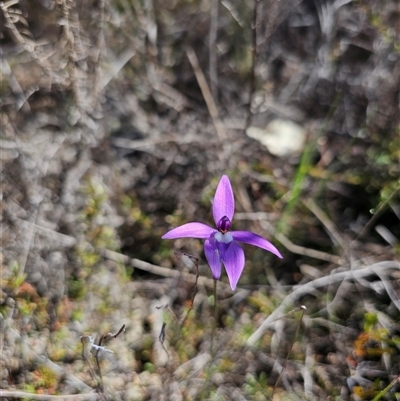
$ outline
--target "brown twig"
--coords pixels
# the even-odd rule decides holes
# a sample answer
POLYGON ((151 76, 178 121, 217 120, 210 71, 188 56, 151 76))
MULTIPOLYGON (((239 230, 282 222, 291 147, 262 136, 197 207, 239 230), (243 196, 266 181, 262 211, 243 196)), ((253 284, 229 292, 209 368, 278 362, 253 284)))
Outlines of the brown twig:
POLYGON ((356 240, 360 239, 368 233, 373 225, 374 225, 381 215, 385 210, 390 203, 390 202, 396 195, 400 190, 400 186, 398 186, 392 193, 378 208, 378 209, 364 227, 357 237, 356 240))
POLYGON ((317 259, 327 261, 336 264, 340 264, 342 260, 339 256, 333 255, 320 251, 308 248, 303 247, 295 244, 289 240, 286 236, 280 233, 277 234, 267 221, 268 219, 268 214, 257 213, 253 213, 251 209, 251 203, 248 199, 247 193, 243 190, 244 191, 239 192, 241 197, 242 205, 247 212, 240 214, 242 220, 248 219, 256 222, 258 226, 270 234, 274 235, 277 240, 290 251, 296 254, 307 256, 317 259))
POLYGON ((256 68, 258 56, 257 30, 258 24, 258 19, 259 7, 261 3, 261 0, 255 0, 254 4, 252 20, 251 26, 252 32, 252 63, 249 80, 250 82, 249 100, 246 121, 244 129, 245 134, 247 130, 251 124, 252 118, 252 112, 251 108, 254 95, 256 88, 256 68))
MULTIPOLYGON (((303 318, 306 308, 305 306, 302 306, 291 312, 289 313, 294 313, 294 311, 301 311, 301 315, 291 342, 288 353, 287 354, 281 370, 279 375, 273 387, 271 399, 272 401, 272 397, 278 385, 284 371, 286 367, 290 354, 291 351, 293 347, 298 334, 300 329, 303 318)), ((285 316, 288 314, 284 315, 285 316)))
MULTIPOLYGON (((190 302, 190 306, 182 318, 179 320, 168 304, 155 307, 158 309, 165 308, 173 317, 176 322, 179 322, 180 327, 182 328, 184 323, 186 320, 190 312, 193 308, 195 296, 197 292, 197 285, 199 277, 199 271, 198 266, 199 262, 199 258, 193 255, 184 252, 176 251, 175 250, 174 254, 179 257, 184 256, 188 257, 194 264, 196 268, 196 275, 193 292, 190 302)), ((168 356, 169 358, 169 353, 164 344, 167 323, 164 321, 159 335, 159 340, 168 356)))
MULTIPOLYGON (((89 391, 93 389, 76 377, 72 375, 65 369, 53 362, 44 355, 40 355, 34 352, 32 348, 18 332, 13 329, 8 327, 7 330, 7 335, 10 336, 10 340, 14 342, 17 341, 25 345, 24 350, 23 356, 25 361, 29 361, 37 366, 44 366, 59 377, 64 377, 64 380, 68 385, 70 389, 71 387, 76 391, 89 391)), ((0 390, 0 398, 6 397, 5 392, 6 391, 0 390)), ((9 394, 8 397, 15 398, 22 398, 20 397, 13 397, 9 394)))
POLYGON ((101 395, 101 399, 107 399, 106 395, 104 391, 104 385, 100 363, 99 359, 99 355, 102 350, 105 351, 112 352, 101 345, 106 340, 113 338, 117 338, 120 334, 124 332, 126 326, 124 323, 117 332, 113 333, 110 332, 101 336, 97 345, 94 342, 92 337, 86 335, 81 337, 82 347, 82 355, 88 364, 90 372, 94 381, 97 382, 97 387, 98 391, 101 395), (93 352, 96 363, 98 375, 96 376, 95 372, 90 361, 89 355, 94 348, 97 352, 93 352))
POLYGON ((102 342, 111 338, 117 338, 121 333, 125 332, 126 324, 123 324, 120 328, 116 333, 111 333, 111 332, 107 334, 101 336, 98 345, 101 346, 102 344, 102 342))
POLYGON ((326 229, 331 239, 345 251, 346 250, 346 246, 345 242, 343 238, 334 224, 329 218, 323 210, 316 204, 314 200, 308 199, 303 202, 308 209, 319 219, 326 229))
POLYGON ((101 399, 101 395, 94 393, 85 394, 63 395, 55 395, 37 394, 20 391, 0 390, 0 398, 8 398, 23 399, 45 401, 96 401, 101 399))
POLYGON ((214 100, 204 75, 200 67, 198 59, 193 49, 187 47, 186 53, 190 63, 193 69, 209 112, 211 117, 219 139, 222 144, 227 138, 226 132, 224 127, 220 119, 217 107, 214 100))
POLYGON ((399 270, 400 268, 400 263, 393 261, 385 261, 369 265, 364 265, 358 269, 354 269, 347 271, 334 272, 327 276, 318 278, 295 289, 289 294, 286 297, 280 305, 261 325, 249 338, 246 342, 246 346, 253 346, 263 335, 270 325, 280 317, 288 306, 296 304, 300 298, 308 294, 311 294, 316 289, 337 283, 341 283, 346 280, 355 280, 373 275, 376 275, 376 271, 380 271, 383 275, 383 271, 392 269, 399 270))
POLYGON ((168 357, 169 359, 170 357, 170 355, 164 343, 166 334, 166 329, 167 323, 165 322, 163 322, 161 330, 159 336, 159 341, 161 344, 168 357))
POLYGON ((103 50, 105 45, 104 32, 104 14, 105 0, 99 0, 98 6, 100 13, 98 23, 98 31, 96 49, 98 53, 95 62, 94 78, 93 93, 93 102, 97 101, 100 91, 102 88, 102 79, 101 75, 102 71, 101 65, 103 54, 103 50))
POLYGON ((170 314, 177 323, 178 319, 176 315, 173 311, 168 303, 164 305, 161 305, 157 306, 154 308, 159 309, 164 309, 168 312, 170 313, 170 314))
POLYGON ((61 5, 64 21, 64 33, 66 41, 68 45, 68 56, 71 68, 71 83, 75 98, 77 104, 80 110, 83 110, 83 100, 81 92, 81 87, 76 64, 78 58, 75 47, 75 37, 70 25, 71 19, 70 11, 71 5, 67 0, 62 0, 61 5))
POLYGON ((197 288, 199 276, 199 266, 198 268, 199 262, 199 258, 196 257, 190 254, 183 252, 175 251, 174 254, 179 257, 184 256, 188 257, 194 264, 196 269, 196 276, 192 296, 190 301, 190 305, 186 313, 182 319, 181 320, 180 324, 182 327, 187 318, 191 310, 193 309, 194 301, 197 292, 197 288))
POLYGON ((43 61, 38 55, 35 50, 35 45, 31 43, 28 43, 20 33, 13 22, 9 14, 8 8, 15 3, 11 2, 5 3, 0 1, 0 7, 3 12, 6 27, 9 28, 16 42, 23 46, 24 50, 33 58, 48 76, 52 77, 53 75, 50 68, 47 67, 43 61))
POLYGON ((297 245, 290 241, 286 236, 281 233, 279 233, 274 236, 278 241, 290 251, 293 253, 301 255, 306 256, 336 264, 340 264, 342 259, 338 256, 329 254, 325 252, 320 251, 304 247, 297 245))
MULTIPOLYGON (((102 249, 100 252, 103 257, 126 265, 130 265, 135 268, 160 276, 170 278, 181 278, 187 281, 196 283, 207 287, 212 289, 214 285, 214 280, 209 278, 189 273, 184 273, 171 269, 149 263, 135 258, 131 258, 118 252, 106 249, 102 249)), ((28 221, 16 218, 15 221, 23 225, 27 225, 29 227, 34 227, 35 232, 39 234, 52 239, 58 241, 64 245, 69 247, 77 245, 78 241, 74 238, 28 221)), ((218 290, 232 293, 231 287, 227 284, 220 282, 218 290)), ((88 243, 82 243, 82 245, 92 246, 88 243)))
POLYGON ((98 360, 96 359, 97 366, 99 373, 99 379, 97 376, 91 362, 89 357, 92 346, 92 341, 93 341, 90 336, 83 336, 81 337, 82 347, 82 356, 83 358, 86 362, 89 368, 89 371, 92 378, 95 383, 95 386, 98 391, 98 394, 103 393, 104 389, 102 377, 100 368, 98 360))
MULTIPOLYGON (((248 108, 246 121, 244 129, 244 134, 250 125, 251 125, 253 114, 251 107, 252 105, 253 99, 257 89, 257 71, 256 73, 259 51, 259 40, 258 29, 262 19, 259 16, 261 7, 263 2, 260 0, 255 0, 254 5, 251 27, 252 33, 252 65, 250 73, 250 84, 248 108)), ((270 16, 267 20, 267 25, 265 34, 263 39, 263 43, 267 42, 277 28, 284 20, 288 16, 289 12, 302 2, 302 0, 296 1, 292 8, 284 13, 279 4, 285 4, 278 1, 274 2, 270 1, 267 6, 270 16), (269 12, 278 4, 278 12, 269 12)))
POLYGON ((212 0, 210 20, 209 41, 209 72, 211 92, 214 100, 217 101, 218 97, 218 83, 217 60, 217 47, 216 40, 217 42, 218 20, 218 16, 219 0, 212 0))

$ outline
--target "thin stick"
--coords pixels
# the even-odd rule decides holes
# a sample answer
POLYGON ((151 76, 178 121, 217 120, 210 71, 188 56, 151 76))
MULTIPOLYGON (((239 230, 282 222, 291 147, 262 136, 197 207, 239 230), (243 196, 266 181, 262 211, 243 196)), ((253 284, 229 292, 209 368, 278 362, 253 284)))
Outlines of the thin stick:
POLYGON ((311 257, 317 259, 326 261, 335 264, 341 264, 342 260, 339 256, 329 254, 325 252, 320 251, 304 247, 297 245, 292 242, 282 233, 279 233, 274 236, 278 241, 282 243, 282 245, 293 253, 311 257))
POLYGON ((90 361, 90 351, 86 354, 84 350, 85 346, 84 341, 84 337, 81 338, 83 349, 82 347, 83 353, 83 357, 86 362, 87 362, 89 369, 89 371, 95 384, 96 388, 97 392, 98 390, 99 395, 102 395, 104 391, 104 387, 103 382, 101 371, 98 359, 96 358, 95 358, 99 374, 97 378, 97 376, 91 362, 90 361))
POLYGON ((210 90, 204 75, 200 67, 198 59, 195 53, 192 48, 187 48, 186 53, 190 63, 193 69, 209 112, 211 117, 219 139, 221 143, 225 141, 227 137, 224 127, 220 119, 217 107, 213 98, 210 90))
POLYGON ((372 401, 377 401, 383 397, 381 396, 383 396, 395 385, 397 381, 400 381, 400 375, 398 375, 388 386, 381 391, 374 397, 372 401))
POLYGON ((310 198, 310 199, 303 201, 303 203, 321 222, 325 227, 332 240, 344 250, 346 250, 346 246, 345 242, 335 225, 329 218, 323 210, 316 204, 314 200, 310 198))
POLYGON ((54 75, 51 70, 38 55, 35 50, 35 46, 34 42, 27 42, 24 38, 20 33, 13 22, 8 12, 8 7, 18 3, 18 1, 14 2, 7 2, 9 3, 0 2, 0 8, 3 12, 5 22, 4 26, 10 29, 11 32, 17 42, 24 47, 24 50, 28 52, 31 57, 38 63, 38 65, 42 67, 44 72, 50 77, 54 75))
POLYGON ((199 258, 198 258, 193 255, 183 252, 178 251, 174 251, 174 254, 179 257, 184 256, 188 257, 194 264, 196 269, 196 276, 193 291, 192 296, 190 300, 190 305, 186 313, 180 322, 182 328, 190 312, 193 308, 195 297, 197 293, 199 274, 199 258))
POLYGON ((94 82, 93 95, 92 101, 94 102, 97 101, 100 92, 101 86, 101 81, 102 69, 101 64, 103 56, 104 46, 105 48, 104 25, 104 16, 105 0, 99 0, 98 6, 100 13, 98 23, 98 31, 96 47, 97 55, 95 62, 94 82))
MULTIPOLYGON (((99 347, 94 355, 94 356, 96 363, 97 366, 99 379, 98 384, 99 391, 105 398, 104 389, 104 383, 100 364, 99 357, 100 352, 100 348, 99 347)), ((98 346, 101 347, 103 342, 112 338, 117 338, 121 333, 125 332, 126 324, 123 324, 117 332, 113 333, 110 332, 101 336, 98 343, 98 346)), ((85 359, 86 359, 88 363, 90 368, 92 369, 89 359, 89 355, 87 355, 85 359)), ((84 346, 83 336, 82 338, 82 343, 84 346)))
MULTIPOLYGON (((120 263, 157 275, 169 278, 176 278, 180 277, 186 281, 193 282, 205 286, 209 288, 213 288, 214 280, 206 277, 201 276, 197 277, 198 274, 184 273, 171 269, 155 265, 135 258, 131 258, 128 256, 112 250, 104 249, 99 251, 102 257, 120 263)), ((35 228, 35 233, 60 242, 64 246, 69 247, 76 246, 79 242, 75 238, 58 232, 53 230, 19 218, 15 218, 15 221, 22 225, 35 228)), ((229 285, 221 282, 220 285, 220 290, 225 291, 231 294, 232 291, 229 285)), ((89 243, 85 242, 80 242, 79 244, 86 246, 93 246, 89 243)))
POLYGON ((218 86, 217 63, 217 45, 216 47, 218 24, 218 14, 219 0, 212 0, 210 21, 209 40, 209 70, 211 93, 216 102, 218 98, 218 86))
POLYGON ((334 272, 329 276, 318 278, 295 289, 287 296, 280 305, 261 325, 248 339, 245 344, 248 346, 253 346, 263 335, 271 323, 275 321, 279 316, 283 314, 286 308, 290 305, 294 305, 302 297, 313 292, 315 290, 319 288, 337 283, 340 283, 346 280, 357 279, 370 276, 376 274, 375 269, 379 269, 382 273, 386 270, 392 269, 399 270, 400 268, 400 263, 395 261, 383 261, 370 265, 366 265, 359 269, 353 269, 349 271, 334 272))
POLYGON ((159 341, 161 344, 168 357, 169 359, 170 357, 169 353, 168 351, 164 344, 166 334, 166 330, 167 323, 165 322, 163 322, 161 330, 159 336, 159 341))
POLYGON ((122 51, 117 60, 114 61, 110 68, 110 72, 108 74, 103 70, 101 71, 103 76, 101 77, 98 90, 100 91, 104 89, 108 85, 112 79, 116 77, 121 70, 122 70, 132 57, 136 55, 136 49, 129 48, 122 51))
POLYGON ((81 88, 77 70, 76 62, 78 58, 75 48, 75 44, 76 40, 73 32, 70 25, 70 21, 71 17, 69 12, 71 5, 68 3, 67 5, 67 0, 61 0, 61 6, 64 20, 63 29, 65 37, 67 41, 68 49, 68 56, 70 64, 71 72, 71 84, 76 102, 80 110, 83 110, 83 100, 81 94, 81 88))
POLYGON ((277 321, 279 320, 290 316, 297 312, 302 311, 304 312, 307 309, 306 306, 302 305, 301 306, 290 311, 276 319, 273 321, 277 321))
MULTIPOLYGON (((301 306, 299 309, 301 310, 301 314, 296 330, 289 348, 289 350, 285 359, 284 363, 283 363, 281 371, 275 383, 272 391, 272 395, 273 395, 278 384, 286 367, 289 357, 295 341, 299 332, 301 324, 306 308, 305 306, 301 306)), ((294 311, 289 312, 290 313, 294 311)))
POLYGON ((100 395, 96 393, 83 394, 63 395, 55 395, 37 394, 20 391, 14 391, 0 390, 0 398, 7 398, 26 399, 30 400, 51 401, 95 401, 101 399, 100 395))
POLYGON ((377 211, 375 213, 367 223, 359 234, 356 239, 357 240, 361 238, 366 235, 377 220, 390 203, 390 202, 396 195, 400 190, 400 186, 398 186, 386 200, 379 206, 377 211))
POLYGON ((250 79, 250 85, 249 102, 246 121, 244 129, 244 134, 251 123, 253 114, 251 108, 254 95, 256 88, 256 68, 258 56, 257 32, 258 20, 257 18, 259 10, 259 6, 262 0, 255 0, 254 5, 252 22, 251 26, 252 32, 252 65, 250 79))
POLYGON ((268 233, 274 236, 286 248, 293 253, 302 255, 307 256, 321 260, 327 261, 334 264, 341 264, 343 259, 338 256, 334 255, 324 252, 300 246, 295 244, 288 239, 285 235, 281 233, 277 233, 267 221, 271 219, 268 218, 268 214, 256 213, 241 213, 240 215, 246 218, 239 218, 242 219, 254 220, 259 223, 260 227, 268 233))

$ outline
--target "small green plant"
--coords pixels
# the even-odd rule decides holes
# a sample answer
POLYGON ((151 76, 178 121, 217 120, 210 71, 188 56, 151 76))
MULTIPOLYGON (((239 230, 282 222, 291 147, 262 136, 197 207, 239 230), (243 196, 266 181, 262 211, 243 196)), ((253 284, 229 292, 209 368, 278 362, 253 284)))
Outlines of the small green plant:
POLYGON ((104 212, 106 205, 109 200, 106 190, 101 184, 97 183, 90 177, 87 177, 81 191, 85 198, 85 205, 80 214, 80 220, 82 228, 83 240, 76 246, 76 255, 78 260, 79 268, 71 274, 68 280, 68 291, 69 297, 76 299, 80 299, 84 297, 87 291, 87 280, 102 260, 102 252, 104 249, 113 250, 118 250, 118 239, 117 234, 114 228, 106 224, 104 218, 104 212))
MULTIPOLYGON (((397 338, 393 339, 385 328, 380 327, 377 314, 368 312, 364 316, 364 331, 360 333, 354 342, 354 346, 353 353, 355 358, 354 363, 358 364, 363 361, 374 360, 381 358, 386 354, 396 354, 400 342, 397 338)), ((353 393, 358 397, 362 399, 372 399, 376 401, 380 399, 389 392, 392 387, 396 384, 400 377, 398 376, 388 384, 384 384, 384 381, 380 379, 376 379, 373 383, 373 385, 368 387, 358 385, 353 387, 353 393), (384 386, 383 390, 380 389, 384 386)))
POLYGON ((271 389, 268 388, 268 381, 267 376, 265 372, 261 372, 259 376, 257 377, 249 373, 247 375, 246 373, 245 382, 243 385, 243 389, 246 395, 251 396, 253 400, 260 401, 269 401, 271 394, 271 389))

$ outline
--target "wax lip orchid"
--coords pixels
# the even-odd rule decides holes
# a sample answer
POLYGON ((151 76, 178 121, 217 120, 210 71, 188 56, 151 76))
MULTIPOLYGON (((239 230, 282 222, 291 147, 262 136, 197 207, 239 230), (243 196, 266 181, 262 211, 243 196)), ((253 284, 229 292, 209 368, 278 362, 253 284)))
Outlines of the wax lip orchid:
POLYGON ((216 225, 216 229, 200 222, 193 222, 182 225, 171 230, 161 237, 164 239, 172 239, 188 237, 193 238, 205 239, 204 249, 206 257, 211 269, 214 280, 218 280, 221 275, 221 268, 223 262, 232 290, 236 288, 239 279, 243 271, 245 263, 245 259, 244 252, 238 242, 241 242, 259 247, 268 251, 282 259, 282 254, 268 241, 262 237, 250 231, 229 231, 234 213, 234 196, 229 178, 225 175, 223 175, 217 187, 212 207, 213 217, 216 225))

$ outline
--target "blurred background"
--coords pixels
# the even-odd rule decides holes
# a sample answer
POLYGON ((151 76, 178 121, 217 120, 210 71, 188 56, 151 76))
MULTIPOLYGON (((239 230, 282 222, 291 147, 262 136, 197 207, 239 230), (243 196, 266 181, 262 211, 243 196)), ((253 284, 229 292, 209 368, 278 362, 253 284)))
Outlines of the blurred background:
MULTIPOLYGON (((2 398, 40 399, 41 394, 52 395, 86 393, 81 399, 140 400, 373 400, 400 372, 400 124, 400 8, 397 0, 257 0, 246 2, 234 0, 10 0, 0 4, 1 76, 0 97, 2 186, 0 336, 2 398), (230 176, 237 205, 232 229, 254 231, 273 242, 285 257, 281 260, 260 249, 245 246, 246 266, 236 291, 231 291, 224 273, 219 283, 217 319, 213 320, 213 283, 200 240, 162 241, 161 236, 171 228, 194 220, 212 225, 211 201, 222 174, 230 176), (91 335, 99 345, 103 334, 116 333, 124 323, 127 329, 105 345, 115 354, 85 355, 80 337, 91 335), (305 304, 307 312, 295 308, 305 304), (214 340, 215 355, 209 351, 214 340)), ((381 399, 398 400, 398 382, 381 399)))

